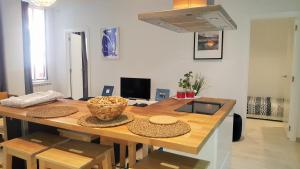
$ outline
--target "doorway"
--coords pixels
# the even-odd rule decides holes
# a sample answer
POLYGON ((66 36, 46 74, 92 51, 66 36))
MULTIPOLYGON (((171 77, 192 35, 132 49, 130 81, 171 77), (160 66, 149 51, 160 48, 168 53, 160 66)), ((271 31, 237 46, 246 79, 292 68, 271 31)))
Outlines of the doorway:
POLYGON ((86 33, 83 31, 79 32, 75 31, 71 31, 66 33, 67 41, 67 52, 68 64, 67 69, 68 67, 69 85, 68 87, 69 91, 69 97, 76 100, 85 100, 88 98, 89 94, 89 75, 87 46, 87 40, 86 33))
POLYGON ((256 19, 251 21, 250 59, 249 71, 248 88, 247 117, 248 118, 260 120, 267 120, 276 121, 282 123, 282 130, 284 130, 288 138, 291 127, 290 129, 290 118, 292 85, 294 80, 293 72, 294 52, 295 26, 295 17, 287 17, 285 18, 278 18, 256 19))

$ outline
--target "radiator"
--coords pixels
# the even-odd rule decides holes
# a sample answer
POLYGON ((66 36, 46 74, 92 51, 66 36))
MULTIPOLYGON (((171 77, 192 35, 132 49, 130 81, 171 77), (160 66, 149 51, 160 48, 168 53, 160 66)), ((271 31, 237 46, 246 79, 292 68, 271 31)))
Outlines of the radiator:
POLYGON ((53 90, 53 87, 51 83, 36 83, 38 84, 33 84, 33 91, 36 92, 42 92, 50 90, 53 90))

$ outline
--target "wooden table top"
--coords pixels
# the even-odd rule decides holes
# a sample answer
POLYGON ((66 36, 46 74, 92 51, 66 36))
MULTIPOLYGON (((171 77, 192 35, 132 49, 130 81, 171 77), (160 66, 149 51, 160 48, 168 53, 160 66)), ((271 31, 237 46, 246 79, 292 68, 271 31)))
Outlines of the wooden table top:
POLYGON ((182 136, 173 138, 149 138, 136 135, 130 132, 125 125, 109 128, 94 128, 84 127, 77 124, 78 117, 89 114, 89 111, 86 105, 86 102, 69 100, 60 100, 50 104, 53 105, 66 105, 78 107, 79 112, 70 116, 57 118, 47 119, 30 118, 26 116, 26 112, 37 107, 46 106, 44 105, 36 106, 24 109, 11 108, 2 106, 0 104, 0 115, 17 119, 65 129, 103 136, 132 142, 139 143, 162 147, 188 153, 197 154, 214 131, 221 123, 230 112, 236 103, 236 100, 207 98, 201 98, 197 100, 217 102, 224 104, 222 108, 212 116, 191 113, 177 112, 174 110, 176 109, 191 101, 192 100, 184 100, 168 99, 151 105, 146 107, 138 107, 128 106, 125 111, 126 112, 134 114, 137 118, 148 118, 154 115, 165 115, 174 116, 183 121, 187 122, 191 127, 191 132, 182 136))

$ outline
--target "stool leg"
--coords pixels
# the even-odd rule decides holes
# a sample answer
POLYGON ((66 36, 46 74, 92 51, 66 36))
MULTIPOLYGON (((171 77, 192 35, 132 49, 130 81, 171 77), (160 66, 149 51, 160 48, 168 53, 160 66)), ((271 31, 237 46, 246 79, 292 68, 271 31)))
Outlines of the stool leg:
MULTIPOLYGON (((108 145, 114 147, 114 143, 109 139, 108 139, 105 137, 101 137, 101 144, 104 145, 108 145)), ((111 160, 113 165, 115 165, 115 156, 114 149, 111 153, 111 160)))
POLYGON ((28 158, 26 161, 26 163, 27 169, 37 169, 37 165, 36 160, 35 158, 28 158))
POLYGON ((4 153, 4 169, 12 169, 12 155, 8 154, 6 149, 5 147, 3 151, 4 153))
POLYGON ((97 165, 98 167, 98 169, 103 169, 103 164, 101 163, 97 165))
POLYGON ((39 160, 39 169, 47 169, 46 166, 45 162, 41 160, 39 160))
POLYGON ((112 169, 111 152, 112 154, 113 149, 109 151, 108 150, 105 154, 105 157, 103 161, 102 162, 102 168, 105 169, 112 169))
POLYGON ((136 162, 136 143, 128 143, 128 148, 129 152, 128 150, 129 156, 129 167, 131 168, 135 166, 136 162))
POLYGON ((120 167, 125 168, 126 166, 126 145, 122 144, 120 144, 120 167))

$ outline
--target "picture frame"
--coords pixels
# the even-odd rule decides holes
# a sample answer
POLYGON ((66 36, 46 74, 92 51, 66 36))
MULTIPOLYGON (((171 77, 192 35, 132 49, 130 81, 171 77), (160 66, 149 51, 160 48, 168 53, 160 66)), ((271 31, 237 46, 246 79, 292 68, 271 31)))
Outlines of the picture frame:
POLYGON ((166 99, 170 97, 170 90, 168 89, 157 89, 156 91, 156 95, 155 99, 156 101, 160 101, 166 99))
POLYGON ((114 86, 104 86, 102 93, 102 96, 112 96, 114 90, 114 86))
POLYGON ((119 27, 106 27, 100 29, 101 33, 101 37, 100 41, 101 51, 102 57, 105 59, 119 59, 119 40, 120 42, 119 35, 119 27))
POLYGON ((224 31, 211 31, 209 32, 203 32, 199 33, 195 32, 194 35, 194 45, 193 59, 196 60, 219 60, 223 59, 223 49, 224 35, 224 31))

